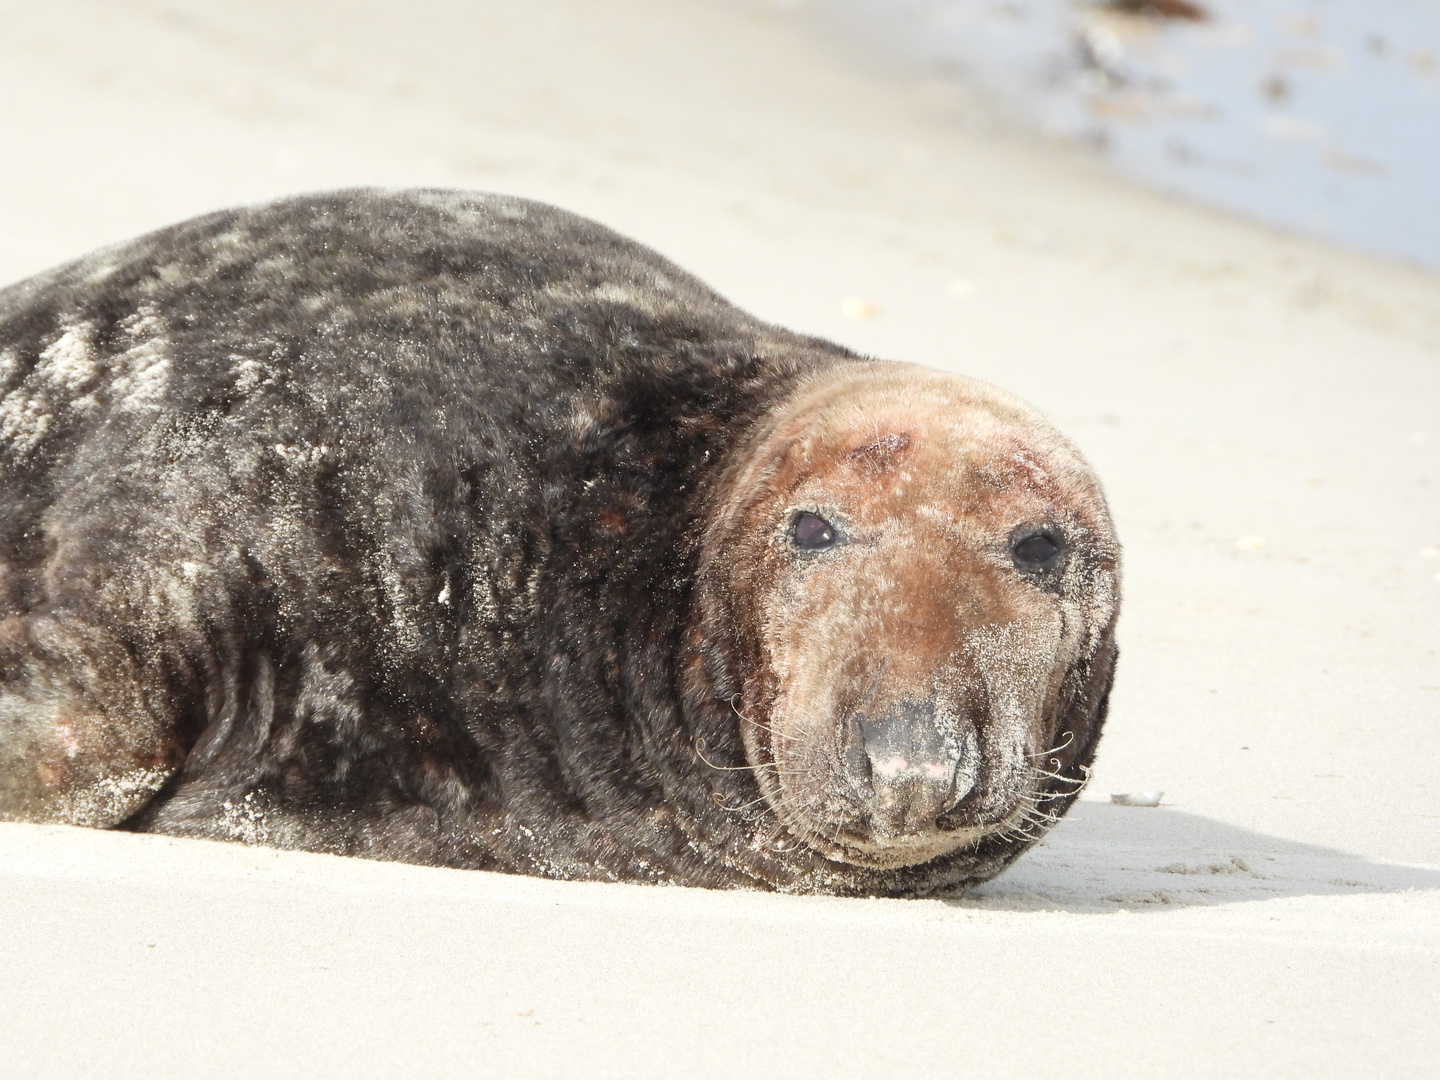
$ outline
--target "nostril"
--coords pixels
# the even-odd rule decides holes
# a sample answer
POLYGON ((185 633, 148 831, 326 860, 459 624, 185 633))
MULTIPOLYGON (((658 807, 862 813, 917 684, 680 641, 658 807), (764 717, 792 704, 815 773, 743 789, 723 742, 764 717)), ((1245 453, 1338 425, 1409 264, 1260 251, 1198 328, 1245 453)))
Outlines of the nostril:
POLYGON ((948 754, 933 703, 902 701, 888 709, 881 717, 873 720, 862 713, 857 714, 855 725, 868 755, 879 773, 900 769, 906 773, 921 773, 926 780, 938 778, 929 775, 952 755, 948 754))
POLYGON ((910 834, 942 827, 940 820, 965 800, 973 787, 973 733, 946 721, 934 702, 901 701, 890 706, 876 719, 857 712, 851 719, 843 757, 844 768, 867 805, 869 818, 880 834, 910 834))
POLYGON ((867 789, 871 786, 873 778, 873 767, 871 757, 867 750, 861 721, 851 720, 849 736, 845 743, 842 756, 844 768, 851 780, 860 788, 867 789))

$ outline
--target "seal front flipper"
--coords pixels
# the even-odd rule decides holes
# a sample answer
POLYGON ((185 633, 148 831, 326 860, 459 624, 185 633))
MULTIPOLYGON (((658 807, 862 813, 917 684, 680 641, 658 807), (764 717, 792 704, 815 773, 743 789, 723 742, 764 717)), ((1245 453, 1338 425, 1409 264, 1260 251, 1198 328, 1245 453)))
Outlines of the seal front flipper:
POLYGON ((171 725, 146 703, 130 651, 103 630, 61 615, 14 615, 0 621, 0 819, 107 827, 118 824, 146 805, 177 769, 183 757, 171 725))

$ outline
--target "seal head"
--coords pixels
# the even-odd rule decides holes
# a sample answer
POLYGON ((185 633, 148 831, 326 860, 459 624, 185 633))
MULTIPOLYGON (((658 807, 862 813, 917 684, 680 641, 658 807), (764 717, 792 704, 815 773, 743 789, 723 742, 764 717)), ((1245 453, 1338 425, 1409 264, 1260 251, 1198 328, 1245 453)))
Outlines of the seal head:
POLYGON ((1076 450, 1030 407, 987 384, 906 365, 861 363, 813 377, 770 413, 726 476, 704 545, 701 607, 733 629, 739 688, 735 705, 747 759, 765 803, 790 835, 831 861, 879 869, 906 867, 979 850, 997 841, 1025 846, 1078 793, 1099 728, 1098 708, 1113 667, 1120 550, 1097 481, 1076 450))

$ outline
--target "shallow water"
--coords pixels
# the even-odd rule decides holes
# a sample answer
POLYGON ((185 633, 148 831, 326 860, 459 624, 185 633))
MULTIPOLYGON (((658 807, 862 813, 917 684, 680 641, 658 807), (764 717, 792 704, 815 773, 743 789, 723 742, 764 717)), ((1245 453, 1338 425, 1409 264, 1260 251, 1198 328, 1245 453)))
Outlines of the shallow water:
POLYGON ((1015 118, 1053 136, 1086 143, 1109 157, 1121 172, 1158 187, 1314 236, 1440 269, 1440 0, 1153 0, 1136 4, 1088 3, 1077 0, 833 0, 810 11, 913 66, 978 93, 970 118, 977 124, 1015 118))

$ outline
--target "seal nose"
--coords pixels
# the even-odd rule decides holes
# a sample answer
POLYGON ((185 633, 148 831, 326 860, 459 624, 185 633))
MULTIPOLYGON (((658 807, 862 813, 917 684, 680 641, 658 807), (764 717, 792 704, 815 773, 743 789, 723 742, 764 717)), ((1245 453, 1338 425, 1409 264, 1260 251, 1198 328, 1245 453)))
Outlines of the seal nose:
POLYGON ((857 789, 868 798, 872 826, 878 837, 912 834, 934 828, 938 818, 968 794, 973 784, 972 770, 961 768, 973 752, 972 740, 941 722, 934 702, 906 701, 894 705, 876 720, 857 712, 845 754, 845 767, 857 789))

